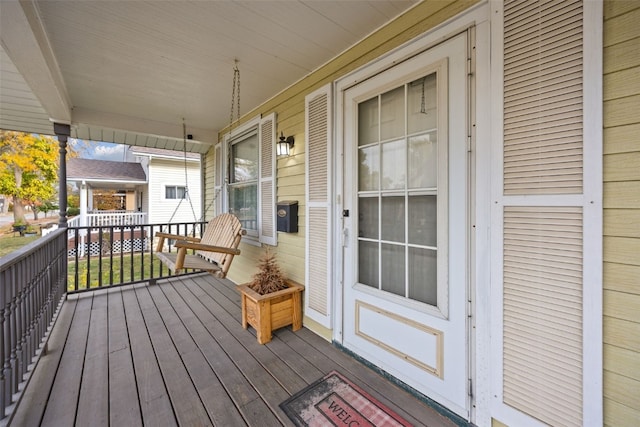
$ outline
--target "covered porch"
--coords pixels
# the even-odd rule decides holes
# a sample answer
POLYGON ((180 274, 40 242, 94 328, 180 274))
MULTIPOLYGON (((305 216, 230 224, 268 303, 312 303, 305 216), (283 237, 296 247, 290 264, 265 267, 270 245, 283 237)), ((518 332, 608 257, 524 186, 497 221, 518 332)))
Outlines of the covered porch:
POLYGON ((11 418, 5 419, 4 425, 128 425, 240 425, 259 426, 294 425, 279 407, 281 402, 333 370, 338 371, 413 425, 448 426, 456 425, 417 398, 305 328, 294 333, 289 327, 277 331, 268 345, 258 345, 253 329, 243 330, 240 321, 240 299, 233 282, 206 274, 200 274, 159 280, 154 286, 146 282, 115 288, 68 295, 62 304, 47 342, 46 349, 30 377, 11 418))

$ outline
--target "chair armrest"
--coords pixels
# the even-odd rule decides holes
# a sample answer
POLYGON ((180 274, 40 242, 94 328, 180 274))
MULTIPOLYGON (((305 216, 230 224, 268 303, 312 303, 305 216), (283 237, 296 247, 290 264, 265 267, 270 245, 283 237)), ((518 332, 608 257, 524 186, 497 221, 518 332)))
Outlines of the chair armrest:
POLYGON ((233 248, 216 246, 204 244, 203 243, 193 242, 182 240, 180 240, 175 243, 174 247, 181 249, 181 248, 214 252, 224 253, 236 255, 240 255, 240 250, 233 248))
POLYGON ((193 237, 173 234, 161 232, 156 232, 154 236, 158 238, 158 243, 156 248, 156 252, 162 252, 164 244, 165 239, 167 238, 171 239, 184 241, 199 242, 200 238, 193 237))
POLYGON ((199 242, 200 238, 188 236, 172 234, 168 233, 160 232, 156 232, 154 236, 159 237, 168 238, 176 240, 184 240, 188 241, 199 242))

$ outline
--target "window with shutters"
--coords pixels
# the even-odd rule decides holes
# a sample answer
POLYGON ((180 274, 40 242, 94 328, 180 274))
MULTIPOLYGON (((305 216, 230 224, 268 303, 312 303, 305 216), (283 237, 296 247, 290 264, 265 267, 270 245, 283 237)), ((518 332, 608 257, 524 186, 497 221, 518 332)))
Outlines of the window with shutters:
POLYGON ((225 143, 216 149, 216 153, 219 157, 216 161, 216 190, 221 200, 218 204, 219 212, 226 211, 237 216, 246 232, 245 240, 276 245, 275 214, 275 162, 273 146, 275 139, 275 114, 262 118, 258 117, 234 129, 225 136, 225 143))

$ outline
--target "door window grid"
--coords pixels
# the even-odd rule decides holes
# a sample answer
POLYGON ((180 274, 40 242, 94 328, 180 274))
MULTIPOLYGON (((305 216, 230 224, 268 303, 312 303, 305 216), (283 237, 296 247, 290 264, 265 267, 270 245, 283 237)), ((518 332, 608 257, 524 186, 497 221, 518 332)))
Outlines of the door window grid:
POLYGON ((436 72, 360 103, 358 107, 358 160, 359 270, 359 282, 384 291, 437 306, 437 194, 438 190, 437 151, 437 76, 436 72))

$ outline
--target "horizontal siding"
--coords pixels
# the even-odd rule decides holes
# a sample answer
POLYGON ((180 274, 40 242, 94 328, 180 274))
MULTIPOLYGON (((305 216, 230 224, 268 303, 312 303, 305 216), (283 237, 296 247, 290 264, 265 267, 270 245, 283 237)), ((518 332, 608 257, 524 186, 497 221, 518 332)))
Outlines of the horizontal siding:
POLYGON ((604 154, 630 153, 638 150, 638 135, 640 135, 640 124, 632 124, 630 125, 620 126, 604 129, 604 139, 608 142, 604 147, 604 154))
POLYGON ((640 323, 640 143, 638 139, 640 132, 640 29, 640 1, 604 1, 604 74, 603 78, 604 98, 604 158, 603 162, 604 182, 604 292, 603 296, 604 334, 604 423, 610 426, 635 426, 640 425, 640 323))
POLYGON ((193 207, 193 211, 188 201, 170 200, 164 200, 165 185, 186 185, 184 163, 176 161, 153 159, 150 165, 150 171, 149 194, 151 202, 150 211, 150 221, 154 223, 175 222, 189 222, 198 221, 201 217, 201 179, 200 164, 193 162, 189 162, 187 168, 188 189, 193 207))
MULTIPOLYGON (((298 233, 278 233, 278 246, 276 250, 280 255, 280 263, 285 273, 294 280, 300 283, 304 283, 305 248, 304 241, 306 235, 304 214, 305 210, 304 161, 306 149, 306 143, 304 123, 304 100, 305 96, 323 85, 340 77, 364 65, 476 4, 480 0, 458 0, 449 2, 423 2, 372 34, 365 39, 295 84, 257 108, 245 114, 240 121, 242 123, 258 115, 265 115, 275 111, 277 115, 277 134, 292 135, 296 138, 291 157, 277 160, 277 200, 297 200, 299 204, 298 233)), ((242 255, 235 258, 228 277, 238 284, 249 280, 254 271, 257 259, 261 253, 261 249, 247 244, 241 244, 242 255)), ((207 154, 207 164, 215 156, 212 148, 207 154)), ((228 131, 224 128, 219 135, 223 135, 228 131)), ((214 173, 207 168, 207 175, 214 173)))

